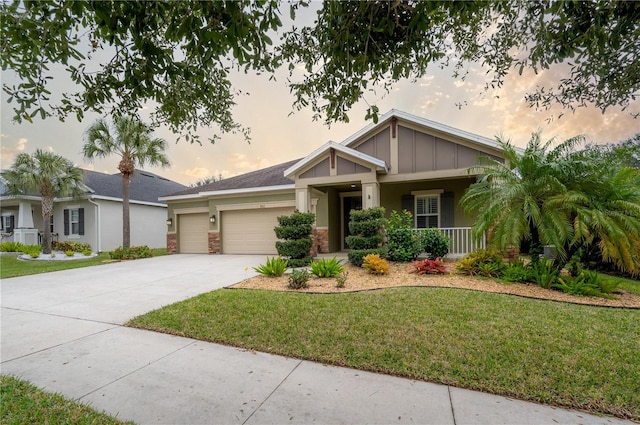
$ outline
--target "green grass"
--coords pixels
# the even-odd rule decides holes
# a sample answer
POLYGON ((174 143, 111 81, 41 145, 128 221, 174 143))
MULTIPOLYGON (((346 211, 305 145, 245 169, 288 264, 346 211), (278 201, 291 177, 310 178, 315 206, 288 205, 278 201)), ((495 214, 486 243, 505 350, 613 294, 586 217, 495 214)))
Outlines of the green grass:
POLYGON ((133 424, 133 422, 122 422, 106 414, 97 412, 86 405, 71 401, 58 394, 54 394, 43 391, 25 381, 9 376, 0 376, 0 392, 1 396, 0 411, 0 421, 3 425, 16 424, 90 424, 94 425, 107 424, 133 424))
MULTIPOLYGON (((56 271, 87 267, 104 264, 111 261, 108 253, 101 253, 98 256, 82 260, 56 261, 26 261, 18 260, 15 256, 9 255, 4 255, 0 256, 0 279, 51 272, 56 271)), ((154 256, 166 255, 166 248, 152 249, 154 256)))
POLYGON ((640 310, 604 308, 530 299, 513 296, 447 288, 394 288, 384 290, 358 293, 321 295, 250 290, 218 290, 149 313, 132 320, 128 325, 250 349, 477 390, 548 404, 580 409, 640 420, 640 310))

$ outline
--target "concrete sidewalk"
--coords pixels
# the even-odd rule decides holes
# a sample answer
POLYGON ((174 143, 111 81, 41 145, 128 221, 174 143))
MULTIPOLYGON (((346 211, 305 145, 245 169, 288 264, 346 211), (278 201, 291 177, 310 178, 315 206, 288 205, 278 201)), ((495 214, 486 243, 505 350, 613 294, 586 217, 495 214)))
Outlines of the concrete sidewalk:
POLYGON ((243 424, 320 423, 381 424, 398 423, 441 424, 633 424, 616 418, 602 417, 445 386, 336 367, 261 353, 251 352, 190 339, 123 327, 122 323, 139 314, 211 290, 223 287, 254 275, 252 267, 264 262, 264 256, 238 256, 176 255, 4 280, 1 284, 1 372, 21 377, 40 387, 86 403, 115 416, 141 424, 243 424))

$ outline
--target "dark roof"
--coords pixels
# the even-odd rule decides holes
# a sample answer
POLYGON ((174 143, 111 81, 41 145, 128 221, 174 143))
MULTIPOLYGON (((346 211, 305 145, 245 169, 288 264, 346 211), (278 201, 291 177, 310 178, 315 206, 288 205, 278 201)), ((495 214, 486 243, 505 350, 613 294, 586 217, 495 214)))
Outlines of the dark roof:
POLYGON ((274 186, 294 185, 294 181, 285 177, 283 172, 301 159, 297 159, 266 168, 233 177, 220 180, 206 185, 193 187, 185 190, 173 193, 167 196, 176 196, 194 194, 202 192, 220 191, 274 186))
MULTIPOLYGON (((158 198, 173 192, 186 188, 186 186, 146 171, 140 170, 136 170, 134 174, 130 179, 130 201, 137 201, 159 203, 158 198)), ((110 175, 88 170, 83 170, 85 176, 84 183, 93 191, 93 195, 122 199, 122 175, 118 173, 110 175)))

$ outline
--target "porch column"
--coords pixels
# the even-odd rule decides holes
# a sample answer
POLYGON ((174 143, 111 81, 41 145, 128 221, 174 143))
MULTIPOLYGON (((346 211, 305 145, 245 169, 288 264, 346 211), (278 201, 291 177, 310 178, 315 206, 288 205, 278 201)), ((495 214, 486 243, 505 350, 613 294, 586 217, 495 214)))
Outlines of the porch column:
POLYGON ((31 203, 27 202, 19 202, 19 208, 17 221, 16 228, 34 228, 33 216, 32 211, 31 203))
POLYGON ((311 191, 309 187, 296 188, 296 208, 299 212, 304 213, 311 212, 311 191))
POLYGON ((380 206, 380 193, 379 184, 376 182, 372 182, 370 183, 362 183, 362 201, 363 209, 367 209, 380 206))
MULTIPOLYGON (((33 217, 31 203, 22 201, 19 204, 17 222, 14 228, 14 241, 27 245, 34 245, 38 244, 38 229, 34 227, 33 217)), ((44 224, 49 226, 49 223, 44 224)))

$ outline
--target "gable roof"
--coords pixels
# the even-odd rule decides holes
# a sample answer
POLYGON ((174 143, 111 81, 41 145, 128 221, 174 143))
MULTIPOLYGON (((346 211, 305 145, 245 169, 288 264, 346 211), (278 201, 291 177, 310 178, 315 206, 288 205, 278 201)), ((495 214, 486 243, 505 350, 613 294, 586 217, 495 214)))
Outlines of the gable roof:
POLYGON ((284 171, 284 175, 287 177, 293 177, 295 173, 318 158, 328 153, 332 149, 353 157, 360 159, 369 164, 378 171, 388 172, 388 165, 382 160, 335 142, 330 141, 313 152, 284 171))
MULTIPOLYGON (((186 188, 186 186, 144 170, 136 170, 130 178, 130 201, 158 203, 160 197, 169 193, 186 188)), ((85 185, 89 187, 93 196, 118 199, 122 199, 122 176, 120 173, 114 174, 106 174, 88 170, 83 170, 85 185)))
POLYGON ((502 150, 500 144, 495 140, 443 124, 412 114, 394 109, 392 109, 378 118, 378 122, 369 124, 340 143, 345 146, 349 146, 362 138, 362 137, 376 128, 383 126, 394 117, 430 129, 434 131, 451 135, 494 149, 502 150))
POLYGON ((208 196, 221 192, 226 194, 234 192, 241 192, 245 189, 250 189, 261 188, 265 189, 280 188, 293 188, 294 181, 284 176, 284 170, 301 160, 297 159, 269 167, 229 178, 220 180, 206 185, 193 187, 162 197, 161 200, 166 200, 169 198, 193 195, 208 196))

